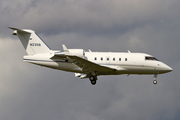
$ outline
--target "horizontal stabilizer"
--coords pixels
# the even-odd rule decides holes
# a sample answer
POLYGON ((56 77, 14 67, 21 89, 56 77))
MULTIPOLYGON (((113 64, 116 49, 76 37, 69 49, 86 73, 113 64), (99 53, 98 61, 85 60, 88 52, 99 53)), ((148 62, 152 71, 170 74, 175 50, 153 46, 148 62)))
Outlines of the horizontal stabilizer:
POLYGON ((31 34, 31 33, 26 31, 15 28, 11 27, 7 27, 9 28, 16 31, 21 33, 24 34, 31 34))
POLYGON ((8 27, 13 30, 14 30, 13 35, 17 35, 26 51, 28 55, 41 54, 47 53, 51 52, 50 48, 47 45, 35 32, 35 31, 28 29, 19 29, 12 27, 8 27))

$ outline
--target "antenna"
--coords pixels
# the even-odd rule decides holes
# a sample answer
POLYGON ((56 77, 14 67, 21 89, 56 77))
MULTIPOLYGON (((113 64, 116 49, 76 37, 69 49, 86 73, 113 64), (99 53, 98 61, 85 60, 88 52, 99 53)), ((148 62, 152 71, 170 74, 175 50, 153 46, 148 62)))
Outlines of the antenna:
POLYGON ((128 50, 127 49, 128 53, 132 53, 128 50))

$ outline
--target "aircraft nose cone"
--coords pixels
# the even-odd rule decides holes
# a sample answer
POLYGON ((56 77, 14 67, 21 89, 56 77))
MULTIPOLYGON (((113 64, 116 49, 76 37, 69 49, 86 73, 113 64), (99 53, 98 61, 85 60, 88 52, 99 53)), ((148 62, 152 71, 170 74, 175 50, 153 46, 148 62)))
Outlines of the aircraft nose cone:
POLYGON ((165 65, 165 70, 166 72, 170 72, 174 70, 173 69, 167 65, 165 65))
POLYGON ((163 63, 159 66, 161 66, 161 71, 162 69, 163 73, 165 73, 173 71, 173 69, 167 65, 163 63))
POLYGON ((172 68, 168 66, 167 69, 168 72, 170 72, 174 70, 172 68))

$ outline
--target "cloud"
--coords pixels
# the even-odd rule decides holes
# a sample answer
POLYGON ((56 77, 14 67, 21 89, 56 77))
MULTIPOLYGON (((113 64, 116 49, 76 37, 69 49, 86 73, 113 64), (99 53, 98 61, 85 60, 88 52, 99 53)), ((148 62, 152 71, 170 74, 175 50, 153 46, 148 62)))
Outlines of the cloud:
POLYGON ((142 119, 148 120, 152 119, 156 120, 161 119, 167 120, 172 119, 179 119, 179 112, 180 106, 179 102, 180 94, 179 81, 180 59, 179 54, 180 38, 179 34, 180 28, 179 19, 179 8, 180 2, 177 0, 166 1, 162 0, 135 0, 131 1, 115 0, 108 1, 108 0, 56 0, 48 1, 36 0, 19 0, 15 1, 3 0, 0 3, 1 22, 0 20, 0 79, 0 107, 0 119, 29 120, 36 119, 43 120, 56 119, 79 120, 83 119, 94 120, 113 120, 122 119, 126 120, 133 119, 137 120, 142 119), (144 52, 153 55, 173 68, 173 72, 158 76, 158 85, 153 85, 153 76, 145 76, 131 75, 127 78, 126 75, 118 76, 100 76, 95 86, 91 85, 88 79, 82 80, 75 78, 73 73, 65 72, 37 66, 23 62, 21 57, 26 54, 24 49, 17 37, 11 36, 12 31, 7 28, 9 26, 23 28, 29 28, 35 30, 48 45, 53 49, 58 49, 62 50, 61 44, 65 44, 69 48, 82 48, 86 50, 90 49, 93 51, 119 51, 144 52))
POLYGON ((83 0, 73 1, 75 0, 62 1, 64 0, 59 1, 55 0, 51 1, 40 1, 42 0, 36 1, 32 0, 24 1, 20 0, 16 2, 3 1, 1 13, 4 15, 3 20, 6 25, 10 25, 25 28, 23 27, 29 28, 33 28, 40 32, 44 32, 47 34, 57 34, 63 32, 84 32, 87 34, 98 34, 100 33, 105 34, 110 32, 115 33, 115 31, 125 31, 123 30, 129 31, 129 30, 148 23, 153 21, 157 21, 161 19, 166 19, 177 18, 176 14, 178 14, 178 8, 179 2, 176 0, 170 1, 172 2, 159 0, 147 1, 137 0, 133 1, 133 2, 129 0, 125 1, 120 0, 120 1, 115 0, 109 1, 105 0, 105 1, 100 0, 96 1, 92 0, 88 1, 83 0))

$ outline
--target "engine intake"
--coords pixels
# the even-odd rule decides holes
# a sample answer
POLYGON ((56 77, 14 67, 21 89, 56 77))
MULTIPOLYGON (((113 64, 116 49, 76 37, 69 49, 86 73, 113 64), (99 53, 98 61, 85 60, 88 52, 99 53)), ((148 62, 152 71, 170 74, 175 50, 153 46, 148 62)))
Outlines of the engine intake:
POLYGON ((79 57, 84 58, 85 58, 85 53, 83 49, 68 49, 70 53, 79 57))

